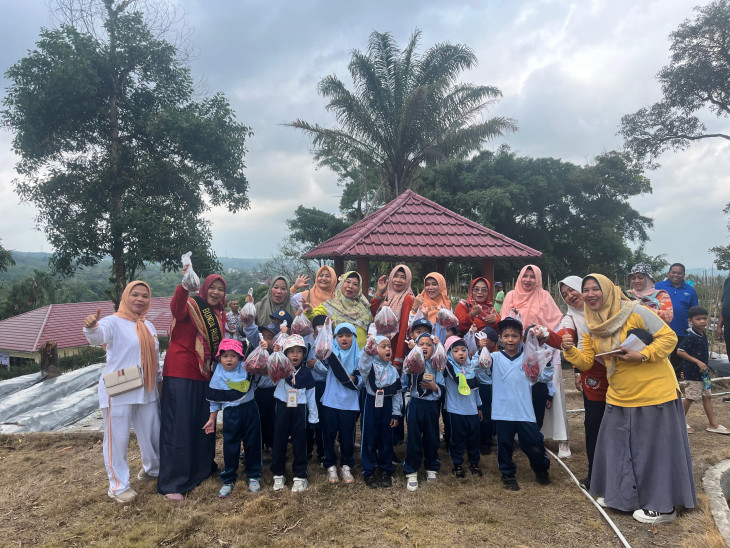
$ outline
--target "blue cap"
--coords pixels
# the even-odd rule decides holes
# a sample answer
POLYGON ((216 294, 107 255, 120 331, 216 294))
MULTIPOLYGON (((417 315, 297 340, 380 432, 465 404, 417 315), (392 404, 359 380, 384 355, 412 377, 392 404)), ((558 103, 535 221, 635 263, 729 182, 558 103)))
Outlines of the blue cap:
POLYGON ((481 331, 486 334, 488 339, 493 342, 497 342, 498 338, 498 334, 495 329, 494 329, 490 326, 485 326, 481 331))
POLYGON ((431 322, 426 318, 419 318, 413 322, 411 326, 411 330, 415 329, 415 328, 423 326, 427 327, 427 328, 430 334, 433 330, 433 326, 431 322))
POLYGON ((288 326, 292 326, 293 319, 291 315, 287 311, 282 309, 270 315, 270 318, 281 322, 286 321, 288 326))
POLYGON ((278 324, 274 322, 270 322, 270 323, 264 326, 259 326, 259 331, 261 331, 265 330, 269 331, 274 334, 272 335, 276 335, 280 332, 280 328, 278 324))

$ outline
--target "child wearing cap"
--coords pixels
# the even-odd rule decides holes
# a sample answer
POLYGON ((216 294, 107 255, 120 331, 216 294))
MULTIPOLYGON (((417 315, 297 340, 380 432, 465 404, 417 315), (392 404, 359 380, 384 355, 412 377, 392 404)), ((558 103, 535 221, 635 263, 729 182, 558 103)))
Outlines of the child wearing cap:
POLYGON ((218 411, 223 410, 223 449, 224 465, 220 478, 223 484, 218 494, 221 499, 229 497, 237 479, 240 449, 242 441, 246 455, 246 472, 250 492, 259 492, 262 465, 261 446, 261 433, 259 411, 254 396, 255 390, 259 377, 248 374, 243 367, 243 352, 241 342, 233 339, 223 339, 219 346, 214 373, 211 379, 206 397, 210 404, 210 416, 203 428, 207 434, 214 434, 218 411))
POLYGON ((467 344, 463 338, 452 336, 446 340, 444 347, 447 351, 447 364, 444 376, 445 377, 446 409, 451 427, 451 435, 449 451, 454 468, 453 473, 458 478, 465 478, 465 473, 462 466, 464 459, 464 451, 466 448, 471 473, 481 477, 482 473, 479 465, 480 455, 480 422, 482 418, 482 403, 478 389, 479 382, 475 375, 479 357, 475 354, 470 360, 467 344))
POLYGON ((337 455, 335 451, 335 441, 339 435, 340 457, 340 475, 345 483, 353 483, 355 480, 351 472, 354 462, 355 429, 360 407, 359 400, 360 380, 358 366, 360 351, 356 338, 357 330, 352 323, 343 322, 336 327, 330 356, 323 362, 327 369, 327 377, 322 400, 322 433, 324 448, 324 457, 323 464, 327 472, 327 478, 330 483, 337 483, 339 479, 337 467, 337 455))
POLYGON ((306 438, 307 418, 310 425, 318 424, 319 420, 315 398, 314 381, 310 369, 304 366, 308 348, 302 337, 298 335, 290 335, 284 344, 283 352, 295 369, 291 376, 278 382, 274 391, 275 408, 274 441, 273 440, 271 471, 274 477, 273 489, 276 491, 284 489, 287 446, 291 437, 293 452, 292 472, 294 476, 293 481, 292 492, 301 492, 308 489, 308 464, 306 438))
POLYGON ((521 346, 523 327, 520 321, 512 317, 501 320, 498 324, 499 338, 505 348, 492 354, 491 376, 493 381, 492 419, 495 423, 498 440, 498 464, 504 486, 509 490, 520 490, 515 477, 517 467, 512 459, 515 434, 518 436, 520 449, 527 455, 538 482, 544 486, 550 483, 548 471, 550 462, 545 452, 542 435, 537 427, 532 400, 531 383, 527 378, 523 369, 523 354, 521 346))
POLYGON ((407 479, 407 489, 412 492, 418 489, 417 473, 423 463, 426 470, 428 482, 435 482, 440 465, 438 457, 440 399, 444 382, 443 374, 433 369, 430 359, 434 351, 434 341, 430 333, 421 333, 412 346, 418 345, 422 350, 425 360, 425 372, 418 375, 403 374, 401 381, 407 388, 410 398, 406 419, 408 433, 406 443, 406 457, 402 467, 407 479))
POLYGON ((392 351, 390 338, 380 335, 370 337, 359 359, 359 369, 366 393, 362 419, 361 459, 365 484, 373 489, 378 486, 386 488, 392 487, 392 476, 394 472, 393 430, 398 424, 401 415, 402 401, 401 384, 398 370, 391 364, 392 351), (380 477, 379 481, 375 474, 376 464, 380 469, 380 477))

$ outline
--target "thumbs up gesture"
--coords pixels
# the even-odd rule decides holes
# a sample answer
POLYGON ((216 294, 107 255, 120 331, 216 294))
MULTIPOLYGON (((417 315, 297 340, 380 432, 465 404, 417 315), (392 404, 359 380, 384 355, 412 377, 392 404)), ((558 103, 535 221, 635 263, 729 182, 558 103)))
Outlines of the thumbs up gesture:
POLYGON ((89 328, 95 328, 101 316, 101 309, 99 306, 95 314, 91 314, 86 317, 84 321, 84 327, 89 328))

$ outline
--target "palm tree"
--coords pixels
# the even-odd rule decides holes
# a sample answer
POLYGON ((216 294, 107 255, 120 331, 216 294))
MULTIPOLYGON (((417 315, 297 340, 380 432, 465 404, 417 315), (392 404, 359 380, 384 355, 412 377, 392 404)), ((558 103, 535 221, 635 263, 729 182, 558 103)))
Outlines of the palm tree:
POLYGON ((502 96, 497 87, 458 83, 457 78, 461 72, 476 65, 477 60, 472 50, 464 45, 437 44, 420 56, 416 51, 421 33, 416 28, 404 50, 400 51, 391 34, 374 32, 370 35, 367 54, 353 50, 349 69, 356 90, 352 93, 336 75, 329 75, 318 83, 318 93, 330 100, 326 109, 334 113, 339 127, 330 129, 298 119, 285 125, 303 130, 312 137, 316 159, 322 165, 332 165, 331 159, 379 172, 384 201, 398 195, 412 185, 423 165, 447 158, 463 157, 479 149, 484 141, 516 129, 514 120, 502 117, 483 119, 483 111, 502 96))

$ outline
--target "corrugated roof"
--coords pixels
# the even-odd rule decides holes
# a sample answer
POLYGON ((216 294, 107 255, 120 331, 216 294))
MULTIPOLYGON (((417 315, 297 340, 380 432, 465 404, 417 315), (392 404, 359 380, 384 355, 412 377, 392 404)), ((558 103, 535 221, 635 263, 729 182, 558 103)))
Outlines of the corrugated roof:
POLYGON ((389 260, 394 259, 412 259, 435 258, 454 259, 477 258, 508 258, 541 257, 540 252, 466 218, 408 189, 392 201, 355 224, 303 255, 305 259, 341 257, 347 259, 366 257, 389 260))
MULTIPOLYGON (((114 310, 112 301, 97 301, 93 302, 53 304, 0 321, 0 349, 26 352, 37 352, 41 345, 54 340, 59 348, 69 348, 88 344, 82 331, 83 321, 85 317, 96 312, 100 306, 102 317, 113 314, 114 310)), ((171 297, 154 297, 146 317, 155 327, 159 335, 167 334, 172 320, 170 309, 171 297)))

